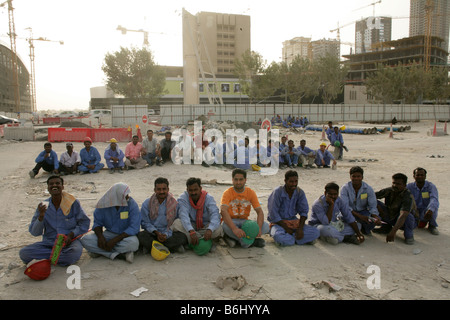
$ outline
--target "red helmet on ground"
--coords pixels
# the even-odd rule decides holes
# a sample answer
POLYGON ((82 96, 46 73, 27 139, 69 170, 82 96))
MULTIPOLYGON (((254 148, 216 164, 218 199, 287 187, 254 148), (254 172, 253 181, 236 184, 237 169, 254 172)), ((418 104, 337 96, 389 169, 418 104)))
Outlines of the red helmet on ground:
POLYGON ((24 272, 24 274, 30 277, 31 279, 36 280, 42 280, 46 279, 50 275, 51 269, 51 264, 49 259, 44 259, 40 260, 33 260, 29 263, 28 263, 26 268, 24 272))

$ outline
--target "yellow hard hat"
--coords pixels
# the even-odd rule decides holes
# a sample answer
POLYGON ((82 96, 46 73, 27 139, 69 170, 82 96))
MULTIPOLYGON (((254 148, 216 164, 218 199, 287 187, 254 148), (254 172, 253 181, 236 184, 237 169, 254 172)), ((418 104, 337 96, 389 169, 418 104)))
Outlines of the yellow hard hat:
POLYGON ((322 146, 327 146, 327 143, 323 142, 319 145, 321 146, 324 145, 322 146))
POLYGON ((342 131, 346 129, 346 127, 347 126, 343 125, 340 127, 340 131, 341 129, 342 131))
POLYGON ((260 171, 261 169, 258 165, 254 164, 252 164, 251 167, 253 170, 254 171, 260 171))
POLYGON ((155 260, 162 261, 170 255, 170 253, 169 249, 159 242, 155 240, 152 243, 151 255, 155 260))
POLYGON ((112 143, 117 143, 118 142, 115 138, 111 138, 109 142, 112 143))

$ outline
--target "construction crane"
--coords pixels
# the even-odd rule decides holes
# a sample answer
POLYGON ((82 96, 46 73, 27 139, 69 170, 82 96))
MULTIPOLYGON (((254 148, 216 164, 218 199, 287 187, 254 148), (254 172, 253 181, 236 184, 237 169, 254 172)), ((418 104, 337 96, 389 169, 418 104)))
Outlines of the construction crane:
POLYGON ((20 91, 18 73, 19 75, 18 68, 17 58, 16 41, 16 35, 15 30, 14 15, 13 13, 14 9, 12 5, 12 0, 8 0, 0 4, 0 7, 4 7, 6 3, 8 6, 9 30, 9 34, 11 46, 11 62, 12 74, 13 78, 12 85, 14 88, 15 112, 20 113, 21 110, 20 105, 20 91))
POLYGON ((120 32, 125 35, 128 32, 142 32, 144 35, 144 40, 143 45, 146 47, 150 46, 149 45, 148 36, 149 32, 142 29, 136 30, 134 30, 128 29, 119 25, 116 30, 122 31, 120 32))
POLYGON ((432 23, 432 19, 433 19, 432 15, 434 8, 434 1, 432 0, 427 0, 426 5, 425 3, 426 21, 426 26, 424 50, 425 70, 427 72, 428 72, 430 68, 431 56, 431 43, 432 23))
POLYGON ((32 28, 25 28, 29 30, 30 30, 30 38, 25 39, 28 41, 30 49, 30 92, 31 108, 32 112, 36 112, 37 110, 36 97, 35 76, 35 62, 34 45, 34 41, 58 42, 59 42, 61 46, 62 44, 63 46, 64 42, 60 40, 61 41, 55 41, 40 37, 38 38, 33 38, 32 32, 32 28))
POLYGON ((363 7, 353 10, 351 11, 355 11, 363 9, 370 6, 373 6, 373 16, 375 16, 375 5, 381 3, 382 1, 380 0, 376 2, 374 2, 372 3, 363 7))

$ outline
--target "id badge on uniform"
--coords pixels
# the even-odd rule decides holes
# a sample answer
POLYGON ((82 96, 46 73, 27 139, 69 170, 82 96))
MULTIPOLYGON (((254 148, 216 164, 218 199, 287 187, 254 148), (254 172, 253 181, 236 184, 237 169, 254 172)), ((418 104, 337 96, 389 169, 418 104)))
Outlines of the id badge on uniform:
POLYGON ((362 195, 361 193, 361 198, 362 200, 367 199, 367 193, 363 193, 362 195))
POLYGON ((120 219, 128 219, 128 211, 123 211, 125 212, 120 212, 120 219))
POLYGON ((422 192, 422 198, 427 199, 425 198, 429 198, 429 192, 422 192))

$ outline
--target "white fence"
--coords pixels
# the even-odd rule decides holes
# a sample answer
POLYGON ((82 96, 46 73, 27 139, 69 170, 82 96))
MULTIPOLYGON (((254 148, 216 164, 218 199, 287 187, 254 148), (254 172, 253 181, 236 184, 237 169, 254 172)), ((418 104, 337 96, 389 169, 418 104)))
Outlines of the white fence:
POLYGON ((161 125, 184 125, 191 121, 195 120, 202 116, 214 121, 231 121, 254 122, 266 118, 270 119, 278 114, 284 119, 290 115, 296 117, 307 117, 310 123, 324 123, 329 121, 338 122, 352 121, 376 123, 389 123, 395 117, 398 121, 405 122, 413 122, 423 120, 446 120, 450 119, 450 105, 403 105, 395 104, 391 105, 359 104, 338 104, 334 105, 318 104, 305 104, 297 105, 293 104, 285 105, 256 105, 160 105, 161 125))

